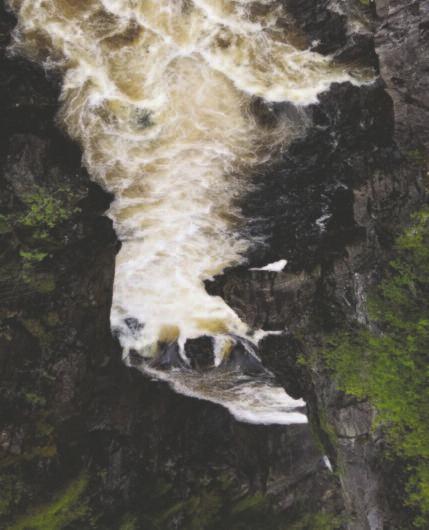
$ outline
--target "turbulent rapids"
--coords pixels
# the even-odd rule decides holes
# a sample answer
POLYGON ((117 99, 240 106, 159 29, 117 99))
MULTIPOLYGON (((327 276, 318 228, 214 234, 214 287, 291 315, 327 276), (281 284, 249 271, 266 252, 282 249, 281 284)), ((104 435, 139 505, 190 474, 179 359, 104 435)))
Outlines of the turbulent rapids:
POLYGON ((305 403, 290 399, 257 360, 255 336, 222 299, 208 295, 203 282, 242 261, 251 243, 245 235, 245 222, 236 204, 250 186, 245 176, 287 142, 291 125, 283 121, 273 130, 259 126, 250 109, 256 97, 268 102, 288 102, 302 106, 317 101, 317 95, 333 82, 350 80, 349 74, 321 55, 294 45, 299 39, 285 31, 286 12, 277 0, 10 0, 10 5, 19 18, 12 49, 63 73, 62 109, 59 118, 70 135, 82 144, 85 164, 93 178, 116 197, 108 213, 123 244, 117 259, 111 324, 122 345, 126 361, 158 379, 167 380, 177 391, 223 404, 242 420, 269 423, 305 422, 306 416, 298 409, 305 403), (213 356, 212 368, 204 371, 191 369, 185 342, 200 337, 211 337, 213 356), (239 355, 244 362, 233 362, 239 355))

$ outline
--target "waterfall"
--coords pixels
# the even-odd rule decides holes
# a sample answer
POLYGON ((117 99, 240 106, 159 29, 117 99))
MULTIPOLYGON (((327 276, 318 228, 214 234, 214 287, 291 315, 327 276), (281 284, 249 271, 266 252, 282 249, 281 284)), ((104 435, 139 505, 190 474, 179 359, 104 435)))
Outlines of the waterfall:
POLYGON ((115 197, 108 214, 123 245, 117 257, 111 320, 112 331, 118 335, 126 362, 156 378, 168 381, 177 391, 226 405, 239 420, 267 423, 305 422, 301 401, 290 398, 258 361, 255 334, 221 298, 208 295, 203 283, 228 267, 244 263, 247 251, 253 242, 246 236, 246 222, 237 204, 250 188, 249 173, 284 147, 293 133, 293 125, 284 118, 274 128, 261 127, 250 110, 256 97, 268 103, 287 102, 300 106, 316 102, 319 93, 329 88, 331 82, 353 81, 350 74, 327 58, 299 45, 299 36, 286 27, 287 14, 278 0, 8 0, 18 19, 12 49, 63 73, 60 120, 68 134, 82 145, 84 162, 92 178, 115 197), (213 367, 204 371, 192 369, 186 353, 186 342, 206 336, 212 341, 213 367), (246 360, 247 371, 230 361, 239 355, 246 360))

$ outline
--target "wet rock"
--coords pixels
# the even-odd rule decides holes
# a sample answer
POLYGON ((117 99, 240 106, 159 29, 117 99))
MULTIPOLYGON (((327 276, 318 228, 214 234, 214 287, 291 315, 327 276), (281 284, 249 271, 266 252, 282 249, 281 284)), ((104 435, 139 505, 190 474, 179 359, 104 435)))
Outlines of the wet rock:
POLYGON ((128 361, 132 367, 136 367, 136 368, 142 365, 144 361, 142 357, 136 350, 132 349, 129 352, 128 357, 128 361))
MULTIPOLYGON (((255 193, 251 191, 243 201, 242 207, 249 220, 249 230, 252 235, 264 240, 264 244, 255 246, 250 256, 250 263, 267 263, 287 258, 289 271, 310 270, 318 266, 322 261, 341 254, 344 246, 372 236, 374 221, 367 226, 357 224, 354 213, 356 194, 361 188, 381 180, 387 185, 382 198, 379 194, 376 201, 382 203, 378 216, 385 215, 382 223, 393 225, 393 217, 388 218, 388 208, 400 210, 407 202, 396 200, 397 193, 415 200, 419 195, 415 179, 411 179, 405 170, 406 162, 395 147, 393 140, 393 118, 391 101, 380 84, 358 88, 347 84, 333 85, 330 91, 320 96, 320 105, 310 107, 308 111, 314 125, 308 128, 304 136, 292 142, 281 158, 254 176, 255 193)), ((365 209, 377 206, 367 202, 365 209)))
POLYGON ((330 9, 330 0, 323 0, 316 2, 309 0, 282 0, 288 13, 294 17, 304 32, 314 44, 315 48, 318 52, 328 54, 345 45, 347 38, 347 34, 346 27, 347 19, 345 15, 330 9))
POLYGON ((186 364, 180 354, 180 350, 179 346, 176 342, 174 343, 158 343, 158 352, 156 356, 152 362, 151 360, 150 366, 154 368, 164 370, 168 370, 174 368, 185 368, 186 364))
POLYGON ((214 348, 212 337, 207 336, 203 336, 196 339, 188 339, 185 344, 185 351, 186 357, 190 360, 191 368, 199 370, 206 370, 213 367, 215 361, 213 348, 214 348))
POLYGON ((214 295, 222 295, 227 302, 252 329, 268 331, 281 332, 299 322, 312 318, 311 302, 317 289, 317 283, 320 276, 320 269, 316 269, 310 273, 291 274, 287 272, 253 271, 238 269, 230 271, 227 275, 219 277, 207 284, 208 291, 214 295), (284 320, 287 314, 287 321, 284 320))
POLYGON ((380 23, 375 36, 376 42, 376 51, 380 60, 380 73, 386 85, 387 91, 392 99, 395 111, 395 137, 405 152, 424 163, 429 149, 429 79, 427 66, 429 61, 429 6, 427 1, 403 0, 376 0, 377 13, 380 18, 380 23))
POLYGON ((239 372, 248 375, 255 375, 260 374, 262 375, 266 372, 260 360, 256 356, 256 351, 254 346, 249 342, 245 342, 244 339, 240 339, 237 337, 235 342, 230 351, 222 361, 220 367, 239 372))
POLYGON ((47 140, 35 135, 15 135, 10 138, 9 154, 4 167, 4 172, 5 178, 19 198, 23 199, 30 194, 37 192, 37 188, 41 184, 40 179, 43 179, 47 156, 47 140))
POLYGON ((140 322, 139 321, 138 319, 131 317, 127 317, 124 321, 129 330, 131 331, 133 335, 138 335, 139 332, 144 328, 144 324, 140 322))
POLYGON ((311 379, 306 369, 298 364, 303 352, 302 344, 290 333, 283 333, 279 335, 268 335, 263 338, 259 344, 259 353, 264 366, 276 374, 276 375, 293 398, 297 399, 309 394, 309 390, 311 387, 311 379))
POLYGON ((271 130, 285 122, 290 124, 290 137, 293 137, 299 131, 303 131, 308 124, 308 119, 306 113, 299 108, 288 102, 268 102, 259 97, 254 97, 251 101, 249 110, 256 120, 259 126, 271 130))
POLYGON ((0 433, 0 449, 6 453, 13 455, 18 455, 22 454, 23 450, 23 446, 25 435, 24 431, 22 427, 17 429, 8 427, 6 426, 0 433))
POLYGON ((426 54, 425 3, 406 2, 377 2, 378 16, 383 18, 379 28, 372 6, 362 11, 357 2, 311 2, 311 6, 297 0, 286 3, 298 22, 313 38, 321 39, 321 51, 333 52, 338 59, 377 66, 373 48, 375 30, 382 79, 368 86, 333 85, 330 91, 320 96, 320 104, 307 109, 310 122, 303 135, 292 142, 284 155, 254 181, 257 191, 248 195, 243 203, 253 233, 264 237, 265 245, 256 247, 249 257, 250 267, 286 258, 288 262, 287 272, 267 274, 260 272, 249 273, 241 268, 231 270, 208 285, 209 292, 222 296, 251 327, 287 332, 277 336, 268 336, 262 341, 260 351, 264 364, 281 380, 290 395, 304 397, 308 403, 310 418, 340 476, 343 496, 348 515, 347 529, 359 530, 403 528, 400 516, 394 513, 400 506, 389 506, 389 468, 381 469, 383 442, 373 428, 374 409, 367 403, 346 398, 336 387, 331 374, 321 365, 307 362, 319 349, 322 340, 345 322, 367 322, 365 294, 379 277, 379 271, 389 258, 392 241, 400 225, 406 223, 409 213, 425 200, 421 182, 426 169, 423 155, 412 146, 424 146, 428 136, 424 124, 427 74, 423 62, 426 54), (408 70, 408 78, 396 86, 393 77, 400 77, 408 70), (338 22, 331 36, 332 21, 338 22), (420 116, 415 116, 416 108, 421 108, 420 116), (325 39, 331 44, 323 49, 325 39))
POLYGON ((321 0, 314 2, 307 0, 283 0, 287 10, 307 37, 309 47, 322 54, 332 54, 335 61, 349 65, 351 71, 359 65, 377 69, 378 65, 378 58, 374 49, 375 10, 372 0, 366 5, 358 0, 353 0, 346 2, 338 0, 321 0))

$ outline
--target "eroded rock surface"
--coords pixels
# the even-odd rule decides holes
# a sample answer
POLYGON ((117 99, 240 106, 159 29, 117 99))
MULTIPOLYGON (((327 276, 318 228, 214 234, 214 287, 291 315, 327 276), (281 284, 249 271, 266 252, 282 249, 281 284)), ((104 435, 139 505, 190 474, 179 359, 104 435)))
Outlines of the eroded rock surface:
MULTIPOLYGON (((367 86, 336 85, 305 112, 306 132, 277 160, 254 178, 258 193, 248 196, 242 206, 250 218, 256 218, 251 230, 266 237, 266 245, 256 249, 250 258, 249 268, 286 258, 290 261, 284 272, 232 270, 208 285, 208 291, 221 295, 252 327, 284 333, 265 337, 260 350, 265 366, 275 373, 292 396, 306 398, 313 427, 324 448, 318 448, 307 426, 269 427, 239 424, 221 407, 174 394, 162 384, 152 382, 122 364, 119 350, 109 331, 109 313, 117 242, 109 221, 102 216, 111 199, 91 183, 81 166, 79 150, 55 126, 58 92, 57 81, 26 61, 4 55, 13 19, 1 8, 0 15, 1 110, 0 151, 1 206, 0 231, 2 246, 0 285, 1 300, 0 362, 2 371, 0 444, 1 458, 2 525, 7 526, 31 509, 39 514, 60 493, 79 486, 81 494, 70 503, 61 523, 63 528, 256 528, 348 528, 352 530, 406 529, 406 524, 389 504, 388 478, 381 462, 382 437, 371 428, 374 411, 368 404, 343 396, 324 367, 301 362, 319 348, 322 338, 344 320, 366 322, 366 295, 389 256, 392 240, 411 210, 422 201, 427 145, 427 24, 428 2, 377 0, 375 7, 358 2, 285 0, 299 39, 323 53, 333 53, 338 60, 380 69, 381 79, 367 86), (340 482, 321 461, 326 451, 340 482)), ((192 360, 203 371, 208 358, 193 349, 192 360)), ((293 111, 279 106, 273 114, 293 111)), ((271 116, 259 107, 261 120, 271 116)))
POLYGON ((376 33, 376 49, 380 64, 380 73, 386 85, 387 90, 393 101, 395 112, 395 137, 402 148, 417 159, 426 159, 429 146, 429 132, 428 128, 429 102, 429 77, 428 73, 429 55, 429 5, 428 1, 382 0, 376 0, 377 14, 381 20, 376 33))
POLYGON ((389 466, 383 467, 383 440, 373 427, 374 411, 368 403, 346 397, 336 387, 331 374, 320 363, 308 362, 320 349, 324 336, 335 332, 340 322, 367 322, 366 294, 371 285, 375 284, 389 256, 393 239, 411 211, 423 201, 427 151, 427 61, 428 39, 426 27, 427 2, 377 2, 377 6, 359 7, 359 2, 303 2, 290 0, 287 5, 300 25, 323 51, 333 53, 341 60, 350 52, 357 63, 379 65, 381 78, 367 86, 334 85, 329 92, 320 97, 320 104, 307 109, 312 124, 302 138, 295 140, 284 155, 255 180, 258 191, 243 205, 249 216, 257 219, 252 228, 256 234, 265 236, 266 246, 254 250, 250 267, 286 258, 289 266, 282 272, 232 270, 207 287, 214 293, 221 294, 247 323, 268 330, 284 330, 283 337, 273 337, 260 347, 263 361, 278 376, 292 395, 306 397, 312 420, 340 477, 344 501, 348 515, 347 527, 354 530, 376 530, 409 527, 410 519, 398 513, 398 505, 392 505, 389 488, 389 466), (374 44, 378 61, 373 60, 374 44))

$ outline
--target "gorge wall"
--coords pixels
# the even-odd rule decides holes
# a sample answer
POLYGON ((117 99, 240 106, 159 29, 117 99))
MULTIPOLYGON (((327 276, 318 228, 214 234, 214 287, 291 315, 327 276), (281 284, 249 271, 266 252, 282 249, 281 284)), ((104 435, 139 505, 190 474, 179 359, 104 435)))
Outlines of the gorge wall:
MULTIPOLYGON (((111 335, 109 323, 115 256, 120 247, 109 220, 102 216, 112 199, 91 182, 81 166, 81 152, 56 125, 60 81, 22 58, 8 56, 6 49, 15 21, 2 5, 0 19, 2 123, 0 141, 1 195, 0 236, 2 240, 0 357, 1 369, 1 525, 7 528, 187 528, 324 529, 347 528, 355 530, 406 529, 410 523, 409 515, 396 505, 389 487, 389 467, 383 465, 383 436, 372 427, 374 412, 369 404, 338 392, 331 374, 320 362, 306 363, 328 334, 344 320, 366 322, 366 294, 390 256, 393 239, 411 211, 423 202, 428 132, 427 68, 429 11, 428 2, 398 1, 356 2, 284 0, 308 44, 345 62, 378 68, 382 78, 370 86, 336 84, 320 96, 320 103, 307 108, 305 118, 309 125, 304 136, 293 141, 280 160, 253 175, 255 190, 241 207, 247 216, 258 220, 250 229, 265 236, 266 244, 256 250, 245 267, 232 268, 205 286, 210 294, 220 294, 246 324, 284 333, 266 337, 261 344, 261 357, 293 397, 305 397, 312 425, 258 426, 236 422, 223 407, 175 394, 164 384, 150 380, 122 364, 120 348, 111 335), (248 271, 279 259, 289 260, 285 272, 248 271), (322 457, 327 454, 335 472, 331 473, 322 457)), ((268 129, 280 114, 294 111, 280 104, 268 108, 256 99, 253 112, 268 129)))

